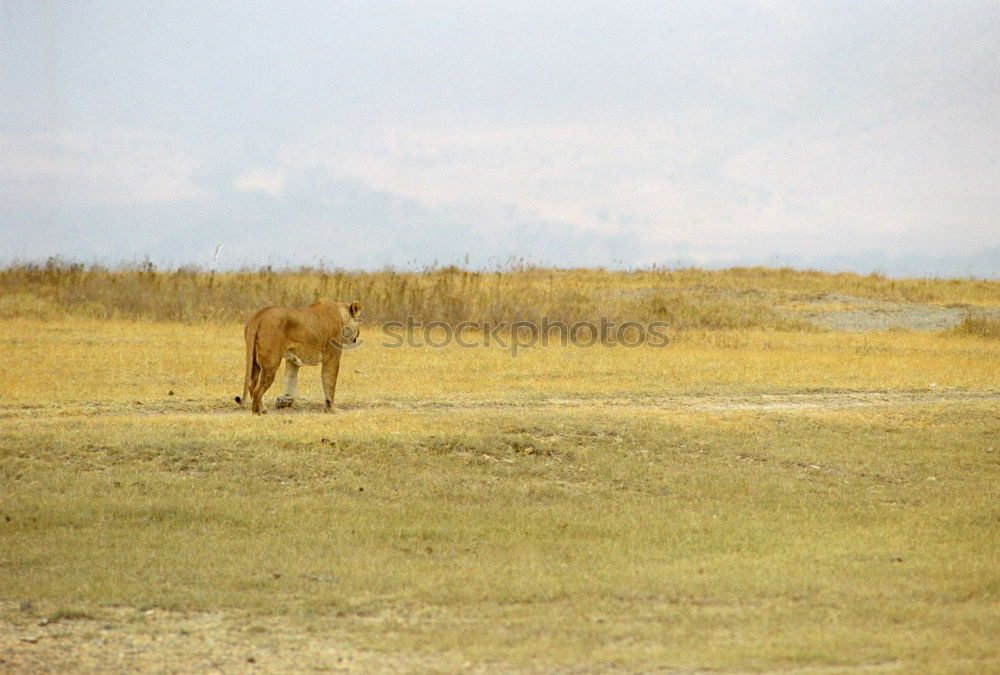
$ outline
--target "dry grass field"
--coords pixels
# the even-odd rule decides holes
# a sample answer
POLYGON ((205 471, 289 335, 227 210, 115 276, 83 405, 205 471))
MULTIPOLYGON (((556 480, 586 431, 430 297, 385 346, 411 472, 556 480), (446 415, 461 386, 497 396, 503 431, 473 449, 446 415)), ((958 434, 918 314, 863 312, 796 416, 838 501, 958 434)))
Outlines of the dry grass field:
POLYGON ((474 273, 455 269, 357 274, 322 270, 230 272, 87 269, 58 262, 0 271, 0 672, 323 672, 462 673, 719 672, 1000 672, 1000 283, 968 280, 908 280, 775 270, 605 272, 527 269, 474 273), (327 296, 366 304, 362 346, 344 355, 334 415, 323 414, 318 368, 302 369, 297 406, 256 418, 232 402, 243 386, 242 322, 255 307, 327 296), (610 320, 669 323, 669 345, 528 346, 511 355, 509 345, 393 348, 383 326, 408 316, 426 321, 610 320))

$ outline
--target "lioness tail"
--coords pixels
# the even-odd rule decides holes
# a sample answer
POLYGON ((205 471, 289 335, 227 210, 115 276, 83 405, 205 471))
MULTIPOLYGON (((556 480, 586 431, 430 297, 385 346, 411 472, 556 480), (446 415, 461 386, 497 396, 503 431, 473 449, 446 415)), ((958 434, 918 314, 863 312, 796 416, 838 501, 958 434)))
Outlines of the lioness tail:
POLYGON ((242 396, 235 396, 235 402, 242 406, 248 395, 255 357, 256 339, 257 327, 253 326, 253 337, 247 336, 245 370, 244 387, 242 396))

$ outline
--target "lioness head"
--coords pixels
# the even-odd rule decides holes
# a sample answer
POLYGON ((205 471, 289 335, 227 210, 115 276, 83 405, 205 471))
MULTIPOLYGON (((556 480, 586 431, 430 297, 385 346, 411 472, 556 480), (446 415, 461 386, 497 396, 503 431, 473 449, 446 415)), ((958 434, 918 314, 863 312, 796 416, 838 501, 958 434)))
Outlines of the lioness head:
POLYGON ((361 316, 362 306, 360 302, 355 301, 347 305, 346 303, 341 306, 341 312, 343 319, 343 325, 340 335, 333 338, 333 341, 343 348, 349 345, 356 345, 360 334, 360 327, 363 320, 361 316))

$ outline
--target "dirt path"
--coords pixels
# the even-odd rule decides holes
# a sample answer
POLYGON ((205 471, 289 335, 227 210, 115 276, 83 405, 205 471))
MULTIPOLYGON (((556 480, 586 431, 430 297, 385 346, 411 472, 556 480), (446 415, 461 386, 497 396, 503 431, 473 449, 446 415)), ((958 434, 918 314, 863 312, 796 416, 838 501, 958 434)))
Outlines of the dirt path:
MULTIPOLYGON (((588 407, 615 408, 637 408, 645 410, 679 410, 702 411, 751 410, 767 411, 771 410, 822 409, 852 407, 953 403, 976 401, 1000 401, 1000 393, 955 391, 935 392, 877 392, 796 393, 786 394, 708 395, 687 395, 656 397, 624 397, 571 399, 555 398, 526 403, 522 407, 541 408, 588 407)), ((480 408, 485 406, 456 404, 456 408, 480 408)))
MULTIPOLYGON (((1000 391, 984 391, 938 390, 930 388, 922 391, 865 391, 756 394, 729 394, 634 396, 609 396, 556 397, 498 401, 459 399, 411 400, 385 400, 340 406, 340 414, 385 409, 416 411, 451 410, 455 411, 550 410, 581 408, 622 408, 670 411, 782 410, 823 409, 854 407, 875 407, 976 402, 1000 402, 1000 391)), ((174 401, 169 403, 130 404, 120 403, 53 404, 28 406, 0 405, 0 418, 99 417, 103 416, 162 415, 206 416, 213 417, 233 415, 249 416, 249 411, 230 404, 199 401, 174 401)), ((325 414, 321 403, 306 400, 289 409, 269 410, 270 416, 291 416, 325 414)))

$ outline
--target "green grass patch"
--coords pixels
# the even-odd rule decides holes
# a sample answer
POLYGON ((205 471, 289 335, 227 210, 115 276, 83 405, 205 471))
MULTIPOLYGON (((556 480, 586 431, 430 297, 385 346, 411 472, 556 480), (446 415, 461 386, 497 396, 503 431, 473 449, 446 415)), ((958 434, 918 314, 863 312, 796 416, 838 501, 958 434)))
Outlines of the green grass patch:
POLYGON ((552 666, 605 664, 631 668, 760 670, 895 663, 914 667, 996 663, 1000 577, 995 558, 1000 542, 1000 460, 993 403, 967 403, 834 410, 734 410, 664 413, 644 408, 397 410, 360 410, 336 417, 302 414, 264 418, 209 415, 138 416, 0 421, 0 542, 0 597, 27 602, 65 621, 110 606, 241 612, 251 618, 280 616, 310 631, 339 631, 367 649, 462 654, 466 659, 552 666))

